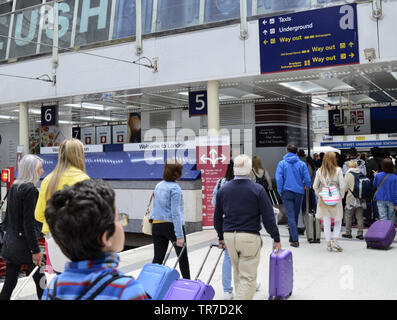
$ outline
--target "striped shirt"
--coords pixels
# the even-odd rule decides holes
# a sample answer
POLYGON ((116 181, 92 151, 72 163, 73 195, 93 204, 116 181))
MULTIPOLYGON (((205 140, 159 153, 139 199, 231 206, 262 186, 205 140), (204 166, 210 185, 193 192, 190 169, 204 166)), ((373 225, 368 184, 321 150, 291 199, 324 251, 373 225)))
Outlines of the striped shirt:
MULTIPOLYGON (((45 290, 41 300, 50 300, 49 294, 61 300, 76 300, 90 286, 101 276, 106 275, 92 287, 88 293, 80 299, 84 300, 99 288, 115 274, 122 275, 124 274, 117 269, 120 260, 117 253, 105 253, 104 259, 80 261, 76 262, 68 262, 65 267, 65 271, 52 280, 51 284, 45 290)), ((95 300, 144 300, 148 299, 147 295, 143 287, 132 277, 126 276, 114 280, 105 287, 95 298, 95 300)))

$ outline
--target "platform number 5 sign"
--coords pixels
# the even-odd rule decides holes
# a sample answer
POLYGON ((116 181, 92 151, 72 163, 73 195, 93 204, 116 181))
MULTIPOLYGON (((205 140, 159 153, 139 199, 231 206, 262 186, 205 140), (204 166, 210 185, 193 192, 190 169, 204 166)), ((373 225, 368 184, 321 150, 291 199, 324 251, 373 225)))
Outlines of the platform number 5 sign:
POLYGON ((194 92, 189 92, 189 117, 194 116, 207 115, 207 109, 208 111, 207 104, 207 91, 196 91, 194 92))
POLYGON ((42 106, 41 109, 41 125, 44 126, 52 126, 57 124, 57 107, 56 105, 52 105, 50 106, 42 106))

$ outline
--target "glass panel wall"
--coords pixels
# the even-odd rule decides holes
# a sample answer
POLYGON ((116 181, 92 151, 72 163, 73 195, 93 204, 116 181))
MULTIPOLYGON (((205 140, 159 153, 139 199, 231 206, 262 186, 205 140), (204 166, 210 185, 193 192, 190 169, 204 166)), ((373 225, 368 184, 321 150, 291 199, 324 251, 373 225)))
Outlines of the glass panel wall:
POLYGON ((299 9, 310 8, 311 6, 311 0, 258 0, 258 14, 263 14, 275 12, 280 11, 285 11, 290 10, 288 11, 299 9))
POLYGON ((40 14, 40 8, 36 8, 32 9, 28 9, 14 15, 14 23, 12 31, 12 36, 15 38, 11 41, 9 55, 9 59, 22 57, 35 55, 37 51, 38 36, 39 32, 40 14))
POLYGON ((156 31, 160 31, 183 28, 200 24, 199 23, 199 18, 200 0, 158 0, 157 16, 156 25, 156 31))
MULTIPOLYGON (((240 0, 205 0, 205 6, 204 23, 208 23, 227 20, 235 19, 240 17, 240 0)), ((247 9, 248 15, 251 15, 252 9, 252 0, 247 0, 247 9)))
POLYGON ((76 30, 74 45, 77 46, 81 46, 98 42, 108 41, 109 37, 110 15, 112 2, 107 0, 83 0, 78 3, 76 30))
MULTIPOLYGON (((130 37, 135 36, 136 32, 136 0, 117 0, 117 2, 114 26, 113 39, 118 39, 130 37)), ((152 21, 153 4, 153 0, 143 0, 142 3, 142 33, 147 34, 151 33, 152 21)))
POLYGON ((10 15, 5 15, 7 16, 0 16, 0 61, 5 59, 6 57, 8 38, 7 40, 9 30, 10 22, 10 15))

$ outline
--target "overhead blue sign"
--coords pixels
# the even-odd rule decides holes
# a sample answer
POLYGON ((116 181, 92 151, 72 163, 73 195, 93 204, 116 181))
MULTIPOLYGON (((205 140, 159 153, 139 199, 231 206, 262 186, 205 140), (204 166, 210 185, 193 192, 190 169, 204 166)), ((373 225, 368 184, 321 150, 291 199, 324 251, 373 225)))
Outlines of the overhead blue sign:
POLYGON ((397 147, 397 140, 377 140, 373 141, 362 141, 340 142, 323 142, 319 145, 324 146, 330 146, 339 149, 361 148, 370 148, 377 147, 392 148, 397 147))
POLYGON ((207 115, 208 111, 207 98, 207 91, 197 91, 193 92, 189 92, 189 117, 194 116, 207 115))
POLYGON ((259 19, 260 59, 261 73, 288 71, 359 63, 357 13, 356 4, 345 5, 283 15, 259 19))

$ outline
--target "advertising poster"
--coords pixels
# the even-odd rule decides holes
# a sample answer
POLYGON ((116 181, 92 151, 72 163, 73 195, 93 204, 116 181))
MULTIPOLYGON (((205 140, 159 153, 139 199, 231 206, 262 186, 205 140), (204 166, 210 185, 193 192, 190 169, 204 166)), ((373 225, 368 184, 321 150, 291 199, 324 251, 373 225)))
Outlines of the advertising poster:
POLYGON ((95 144, 95 127, 84 127, 86 128, 81 128, 81 140, 84 145, 90 145, 95 144))
POLYGON ((127 125, 117 125, 112 127, 112 140, 114 144, 120 144, 127 143, 128 133, 127 125))
POLYGON ((111 138, 111 127, 109 126, 103 126, 99 127, 96 127, 96 144, 110 144, 112 143, 111 138))
POLYGON ((197 169, 201 171, 202 187, 202 201, 203 223, 203 227, 213 227, 214 222, 213 219, 215 207, 212 204, 212 195, 218 179, 223 178, 227 170, 227 167, 230 161, 230 143, 228 137, 201 137, 196 140, 196 157, 197 169))
POLYGON ((57 126, 42 126, 40 131, 40 138, 41 143, 40 146, 43 147, 48 147, 59 146, 61 142, 61 137, 62 139, 60 128, 57 126))
POLYGON ((141 114, 139 113, 130 113, 128 119, 128 143, 140 143, 141 141, 141 114))

